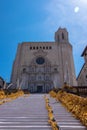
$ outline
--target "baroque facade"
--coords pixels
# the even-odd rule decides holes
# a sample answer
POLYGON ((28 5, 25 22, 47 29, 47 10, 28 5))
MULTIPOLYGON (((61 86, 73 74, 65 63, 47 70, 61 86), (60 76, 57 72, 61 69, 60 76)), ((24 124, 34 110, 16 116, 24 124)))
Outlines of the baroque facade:
POLYGON ((15 85, 17 82, 17 86, 19 86, 23 89, 27 89, 31 92, 47 92, 53 88, 54 87, 62 87, 65 81, 66 82, 71 86, 75 86, 77 85, 75 73, 73 57, 72 50, 72 45, 69 43, 68 34, 67 30, 64 28, 59 28, 55 33, 55 42, 24 42, 18 45, 18 47, 16 57, 14 61, 13 66, 11 78, 11 83, 12 81, 15 85))
POLYGON ((87 46, 86 46, 81 56, 84 57, 85 62, 77 78, 78 86, 87 86, 87 46))

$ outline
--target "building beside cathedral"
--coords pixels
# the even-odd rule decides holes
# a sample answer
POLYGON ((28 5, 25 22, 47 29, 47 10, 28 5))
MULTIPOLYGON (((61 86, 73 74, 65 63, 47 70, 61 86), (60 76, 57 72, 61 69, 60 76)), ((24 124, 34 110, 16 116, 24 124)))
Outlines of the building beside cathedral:
POLYGON ((84 63, 82 68, 77 78, 78 86, 87 86, 87 46, 86 46, 81 56, 85 58, 84 59, 85 63, 84 63))
POLYGON ((4 80, 0 75, 0 89, 4 88, 4 80))
POLYGON ((15 84, 17 83, 17 86, 19 86, 23 89, 27 89, 31 92, 47 92, 53 88, 54 87, 62 87, 65 81, 66 82, 71 86, 75 86, 77 85, 75 73, 73 57, 72 50, 72 45, 69 43, 68 34, 67 30, 64 28, 59 28, 55 33, 55 41, 53 42, 24 42, 18 45, 17 53, 14 61, 13 66, 11 78, 11 82, 15 84))

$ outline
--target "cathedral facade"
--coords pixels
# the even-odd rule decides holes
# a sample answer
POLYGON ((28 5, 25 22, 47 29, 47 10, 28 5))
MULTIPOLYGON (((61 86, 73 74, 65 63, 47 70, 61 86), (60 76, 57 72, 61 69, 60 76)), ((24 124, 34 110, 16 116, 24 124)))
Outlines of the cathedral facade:
POLYGON ((66 82, 72 86, 76 86, 76 79, 74 65, 72 50, 72 45, 69 43, 68 34, 67 30, 64 28, 59 28, 55 33, 55 41, 53 42, 24 42, 18 45, 17 53, 14 61, 13 66, 11 78, 11 82, 18 85, 17 86, 17 87, 20 86, 22 90, 23 89, 27 89, 31 92, 46 92, 50 91, 53 87, 62 87, 65 81, 66 82))

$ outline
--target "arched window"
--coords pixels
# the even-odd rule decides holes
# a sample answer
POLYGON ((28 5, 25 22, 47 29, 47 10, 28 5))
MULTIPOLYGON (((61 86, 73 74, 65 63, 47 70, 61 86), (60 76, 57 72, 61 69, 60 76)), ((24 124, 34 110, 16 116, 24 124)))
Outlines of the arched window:
POLYGON ((23 73, 26 72, 26 68, 23 68, 23 73))
POLYGON ((32 48, 33 47, 30 47, 30 51, 32 48))
POLYGON ((57 71, 57 68, 54 68, 54 71, 57 71))
POLYGON ((62 39, 64 39, 64 33, 62 33, 62 39))
POLYGON ((87 80, 87 76, 86 74, 86 78, 87 80))
POLYGON ((38 50, 38 47, 35 48, 38 50))
POLYGON ((49 48, 50 49, 52 49, 51 45, 49 48))
POLYGON ((59 36, 58 34, 58 41, 60 41, 59 36))
POLYGON ((45 48, 48 49, 48 46, 45 48))
POLYGON ((35 50, 35 47, 32 48, 35 50))

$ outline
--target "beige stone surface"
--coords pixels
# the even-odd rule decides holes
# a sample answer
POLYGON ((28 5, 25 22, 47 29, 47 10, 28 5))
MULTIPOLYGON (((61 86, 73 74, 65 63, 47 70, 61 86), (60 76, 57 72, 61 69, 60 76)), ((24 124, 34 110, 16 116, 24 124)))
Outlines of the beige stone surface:
MULTIPOLYGON (((19 85, 20 85, 22 89, 28 89, 32 92, 48 92, 51 88, 56 87, 62 87, 65 81, 66 82, 71 86, 75 86, 77 85, 75 73, 73 57, 72 48, 71 44, 69 42, 68 37, 68 33, 66 29, 59 28, 55 34, 55 42, 24 42, 20 44, 19 44, 14 62, 12 71, 11 82, 16 83, 19 81, 19 85), (42 57, 44 60, 46 62, 39 64, 36 62, 38 58, 42 57)), ((40 60, 39 62, 41 62, 40 60)))

